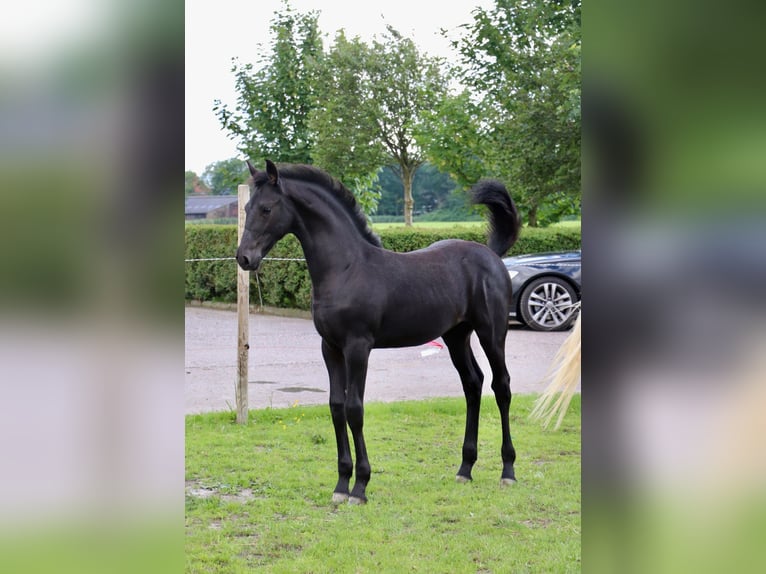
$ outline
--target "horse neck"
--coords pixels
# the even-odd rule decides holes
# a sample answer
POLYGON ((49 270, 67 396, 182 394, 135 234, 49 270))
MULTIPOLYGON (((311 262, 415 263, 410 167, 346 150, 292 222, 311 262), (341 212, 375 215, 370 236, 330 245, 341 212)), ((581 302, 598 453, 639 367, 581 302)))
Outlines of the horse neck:
POLYGON ((364 239, 354 223, 350 214, 338 206, 333 198, 325 193, 302 189, 289 194, 295 207, 296 222, 293 231, 302 246, 314 289, 319 288, 328 277, 335 276, 356 263, 363 261, 367 250, 375 247, 364 239))

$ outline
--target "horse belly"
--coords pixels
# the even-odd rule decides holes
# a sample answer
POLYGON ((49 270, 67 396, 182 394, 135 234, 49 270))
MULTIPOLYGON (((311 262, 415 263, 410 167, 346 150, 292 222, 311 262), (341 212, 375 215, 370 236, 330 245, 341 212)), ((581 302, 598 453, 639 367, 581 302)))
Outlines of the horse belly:
POLYGON ((375 347, 381 348, 404 347, 421 345, 438 338, 462 320, 460 312, 451 305, 444 305, 432 308, 428 306, 407 305, 396 309, 389 309, 383 316, 378 331, 375 335, 375 347))

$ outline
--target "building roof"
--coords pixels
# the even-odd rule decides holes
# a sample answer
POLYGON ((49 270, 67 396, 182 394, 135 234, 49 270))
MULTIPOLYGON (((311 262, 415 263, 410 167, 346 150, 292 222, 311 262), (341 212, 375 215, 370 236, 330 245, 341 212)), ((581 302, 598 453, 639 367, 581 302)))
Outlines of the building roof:
POLYGON ((236 204, 238 200, 237 195, 202 195, 198 196, 187 196, 185 199, 185 215, 205 214, 226 206, 232 203, 236 204))

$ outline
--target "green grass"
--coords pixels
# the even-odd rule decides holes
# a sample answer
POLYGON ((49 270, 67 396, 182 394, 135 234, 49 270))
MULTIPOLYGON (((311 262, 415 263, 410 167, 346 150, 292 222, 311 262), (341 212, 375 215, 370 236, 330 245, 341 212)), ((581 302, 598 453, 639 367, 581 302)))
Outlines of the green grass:
POLYGON ((571 220, 567 221, 561 221, 551 224, 550 227, 557 228, 577 228, 581 227, 581 220, 571 220))
POLYGON ((369 501, 366 506, 332 505, 330 499, 337 477, 335 443, 328 407, 302 407, 251 411, 248 425, 235 425, 233 412, 188 416, 186 420, 186 572, 376 572, 480 573, 580 572, 580 398, 576 396, 559 431, 545 430, 527 418, 535 397, 514 396, 511 411, 511 430, 518 455, 516 466, 518 485, 500 488, 499 419, 493 397, 486 397, 482 406, 478 459, 471 484, 457 484, 453 478, 459 465, 465 410, 462 398, 366 405, 365 431, 373 475, 367 490, 369 501))
MULTIPOLYGON (((486 227, 486 221, 481 220, 479 221, 449 222, 440 221, 414 222, 412 229, 422 229, 426 230, 443 229, 448 229, 456 227, 467 228, 475 228, 480 229, 486 227)), ((400 229, 405 227, 403 223, 373 223, 371 228, 375 231, 379 231, 385 229, 400 229)))
MULTIPOLYGON (((486 226, 486 221, 481 220, 479 221, 449 222, 434 221, 428 222, 421 222, 415 221, 412 229, 422 229, 426 230, 443 229, 448 229, 456 227, 481 229, 486 226)), ((404 228, 404 223, 374 223, 371 228, 375 231, 379 231, 385 229, 395 229, 404 228)), ((562 221, 549 225, 553 228, 577 228, 581 226, 581 220, 573 220, 571 221, 562 221)))

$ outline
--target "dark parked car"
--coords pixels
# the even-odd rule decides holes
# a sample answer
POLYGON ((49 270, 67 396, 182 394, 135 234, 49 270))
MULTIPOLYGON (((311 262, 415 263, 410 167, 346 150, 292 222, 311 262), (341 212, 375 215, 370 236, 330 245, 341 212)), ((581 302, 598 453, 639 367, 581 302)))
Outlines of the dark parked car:
POLYGON ((510 317, 525 324, 535 330, 549 331, 568 329, 577 317, 581 295, 581 251, 572 251, 531 254, 509 257, 503 259, 512 281, 513 291, 510 317))

